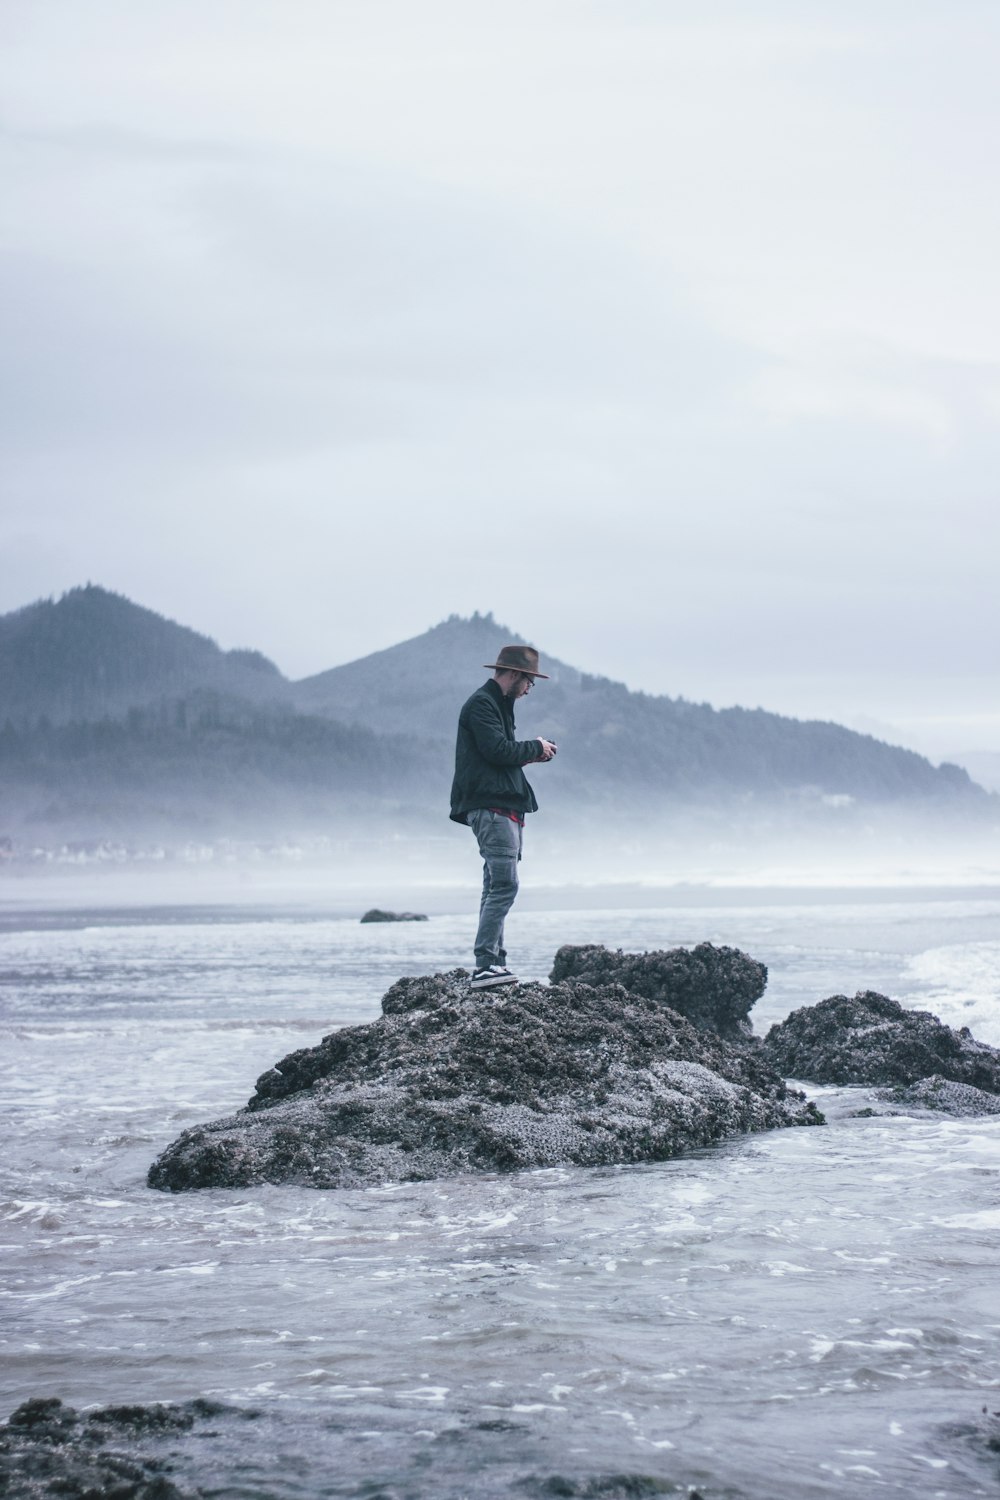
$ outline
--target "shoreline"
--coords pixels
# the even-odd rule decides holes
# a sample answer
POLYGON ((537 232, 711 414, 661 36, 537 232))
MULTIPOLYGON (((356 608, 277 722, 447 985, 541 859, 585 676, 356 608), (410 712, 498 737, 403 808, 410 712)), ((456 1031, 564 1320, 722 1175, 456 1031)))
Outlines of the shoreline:
MULTIPOLYGON (((196 922, 200 912, 217 920, 223 911, 243 921, 278 912, 303 919, 358 920, 373 902, 385 908, 418 910, 433 918, 465 912, 478 889, 478 882, 405 883, 359 878, 348 883, 331 875, 293 882, 224 878, 202 871, 196 880, 179 871, 174 878, 109 870, 0 878, 0 921, 5 925, 33 914, 120 912, 140 913, 185 912, 196 922)), ((910 881, 887 878, 883 881, 795 883, 786 879, 772 883, 611 881, 599 883, 525 883, 518 896, 519 911, 658 910, 712 908, 889 905, 902 900, 937 904, 958 901, 1000 901, 1000 877, 994 880, 910 881)))
MULTIPOLYGON (((77 911, 113 909, 150 912, 158 910, 272 912, 358 919, 373 901, 386 908, 420 908, 433 917, 465 912, 479 881, 429 885, 358 881, 351 884, 322 880, 299 885, 215 881, 163 881, 154 876, 144 877, 115 877, 110 872, 95 879, 82 875, 11 881, 0 878, 0 914, 36 911, 77 911)), ((899 881, 813 884, 736 882, 719 884, 622 882, 522 885, 517 906, 520 911, 681 909, 706 907, 817 906, 863 903, 885 905, 902 900, 938 903, 959 900, 1000 900, 1000 878, 994 881, 899 881)))

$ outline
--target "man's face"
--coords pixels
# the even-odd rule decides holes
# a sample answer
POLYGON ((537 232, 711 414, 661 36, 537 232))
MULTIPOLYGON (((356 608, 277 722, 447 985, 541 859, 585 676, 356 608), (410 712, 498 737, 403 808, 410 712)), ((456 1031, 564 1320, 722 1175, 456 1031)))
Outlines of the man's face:
POLYGON ((511 679, 510 685, 505 689, 505 694, 509 699, 514 700, 524 696, 530 691, 534 680, 527 674, 513 672, 508 674, 511 679))

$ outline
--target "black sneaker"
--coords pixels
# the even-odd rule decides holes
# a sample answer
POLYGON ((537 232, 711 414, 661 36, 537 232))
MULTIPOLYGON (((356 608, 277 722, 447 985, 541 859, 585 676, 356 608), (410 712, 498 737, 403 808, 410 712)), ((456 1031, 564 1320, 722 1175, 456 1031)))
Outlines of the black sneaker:
POLYGON ((516 983, 516 977, 508 968, 497 965, 476 969, 473 973, 470 985, 470 989, 478 989, 516 983))

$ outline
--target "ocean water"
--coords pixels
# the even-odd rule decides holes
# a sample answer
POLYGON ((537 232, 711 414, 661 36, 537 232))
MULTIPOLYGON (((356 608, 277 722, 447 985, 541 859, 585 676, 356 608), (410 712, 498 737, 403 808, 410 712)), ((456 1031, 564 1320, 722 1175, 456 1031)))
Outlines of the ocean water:
MULTIPOLYGON (((372 927, 313 903, 227 906, 44 906, 8 899, 0 908, 0 1040, 4 1149, 0 1154, 0 1416, 31 1395, 57 1395, 77 1406, 214 1397, 235 1411, 171 1448, 176 1476, 219 1496, 471 1497, 671 1492, 768 1500, 895 1495, 957 1500, 998 1493, 1000 1462, 976 1435, 984 1412, 1000 1410, 1000 1118, 957 1120, 918 1112, 860 1118, 867 1090, 809 1088, 830 1119, 827 1128, 763 1133, 659 1165, 601 1170, 569 1169, 325 1193, 295 1188, 166 1195, 145 1188, 147 1165, 184 1127, 245 1104, 256 1077, 285 1053, 340 1026, 372 1020, 394 978, 469 964, 470 912, 440 899, 428 923, 372 927)), ((544 978, 561 943, 593 941, 635 950, 707 941, 737 945, 768 964, 771 980, 754 1013, 757 1030, 830 994, 872 987, 1000 1046, 1000 890, 689 895, 650 906, 524 907, 511 918, 511 949, 523 978, 544 978)))

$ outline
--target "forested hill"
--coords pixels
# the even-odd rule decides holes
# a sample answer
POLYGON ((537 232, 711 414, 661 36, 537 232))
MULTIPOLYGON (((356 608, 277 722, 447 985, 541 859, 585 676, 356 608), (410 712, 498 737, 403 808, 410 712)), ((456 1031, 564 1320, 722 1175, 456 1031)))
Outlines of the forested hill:
MULTIPOLYGON (((452 617, 415 638, 293 684, 294 701, 301 710, 361 724, 381 732, 414 734, 428 738, 453 740, 458 711, 467 696, 491 673, 485 669, 505 643, 523 643, 523 638, 487 615, 474 614, 471 618, 452 617)), ((581 673, 546 656, 542 669, 561 681, 579 681, 581 673)), ((536 689, 543 700, 549 690, 544 684, 536 689)))
POLYGON ((54 725, 121 717, 130 709, 207 687, 255 702, 286 700, 288 685, 275 665, 252 649, 223 652, 212 640, 100 587, 89 584, 70 591, 57 600, 43 600, 0 618, 0 723, 27 729, 43 719, 54 725))
MULTIPOLYGON (((222 835, 336 830, 348 824, 387 831, 402 820, 445 828, 456 721, 462 701, 487 677, 501 645, 520 638, 489 615, 454 616, 416 638, 294 684, 256 651, 222 651, 213 641, 99 588, 89 586, 0 618, 0 837, 121 837, 129 828, 222 835)), ((551 675, 517 706, 519 737, 547 736, 560 745, 557 763, 531 771, 544 808, 560 813, 560 828, 583 828, 594 813, 627 819, 633 826, 705 811, 733 826, 770 808, 802 827, 817 815, 864 819, 867 809, 892 808, 919 822, 923 812, 993 826, 998 803, 957 767, 935 767, 922 757, 832 724, 800 722, 760 710, 726 709, 637 692, 547 657, 541 640, 542 668, 551 675)))
MULTIPOLYGON (((517 705, 518 736, 544 735, 560 744, 559 775, 547 777, 546 795, 562 801, 583 798, 604 807, 653 797, 716 798, 737 795, 854 799, 881 803, 914 800, 980 800, 983 795, 962 769, 952 766, 935 767, 922 756, 832 723, 800 721, 758 709, 724 708, 631 691, 621 683, 587 674, 543 653, 541 667, 550 676, 517 705)), ((381 732, 406 733, 452 745, 460 704, 487 677, 501 645, 523 640, 488 614, 467 619, 454 616, 418 637, 294 684, 294 699, 305 712, 325 714, 381 732)))

